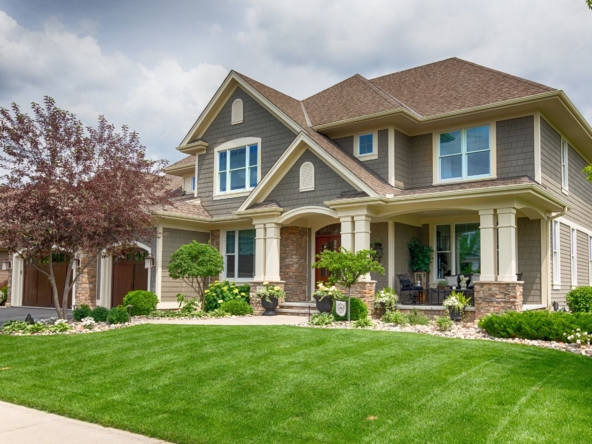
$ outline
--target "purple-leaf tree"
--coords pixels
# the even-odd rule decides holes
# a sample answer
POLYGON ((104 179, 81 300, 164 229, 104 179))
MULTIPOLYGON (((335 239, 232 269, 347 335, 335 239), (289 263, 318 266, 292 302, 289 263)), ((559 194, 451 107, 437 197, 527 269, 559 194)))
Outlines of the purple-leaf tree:
POLYGON ((137 239, 154 238, 153 218, 155 211, 169 203, 168 179, 160 173, 167 162, 149 159, 137 133, 123 126, 120 133, 101 116, 96 127, 84 127, 73 113, 57 108, 52 98, 45 96, 44 105, 32 103, 33 117, 23 113, 16 104, 12 104, 11 110, 0 107, 0 244, 33 265, 47 276, 51 284, 53 302, 60 318, 66 319, 68 297, 73 285, 86 268, 92 265, 98 256, 130 248, 137 239), (51 253, 65 254, 73 265, 68 267, 64 288, 57 288, 51 253), (81 252, 94 259, 83 263, 77 273, 73 273, 76 255, 81 252), (47 261, 49 266, 42 269, 37 265, 47 261))

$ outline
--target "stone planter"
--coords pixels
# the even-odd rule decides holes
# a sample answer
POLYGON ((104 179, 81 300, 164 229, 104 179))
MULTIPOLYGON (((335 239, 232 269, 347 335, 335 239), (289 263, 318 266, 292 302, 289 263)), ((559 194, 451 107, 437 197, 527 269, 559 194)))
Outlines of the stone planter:
POLYGON ((315 301, 317 310, 321 313, 331 313, 332 309, 333 299, 332 297, 326 296, 325 297, 321 299, 320 296, 314 296, 315 301))
POLYGON ((262 315, 265 316, 273 316, 277 315, 276 309, 279 303, 278 299, 276 297, 270 296, 268 301, 266 298, 261 298, 261 304, 265 311, 262 315))

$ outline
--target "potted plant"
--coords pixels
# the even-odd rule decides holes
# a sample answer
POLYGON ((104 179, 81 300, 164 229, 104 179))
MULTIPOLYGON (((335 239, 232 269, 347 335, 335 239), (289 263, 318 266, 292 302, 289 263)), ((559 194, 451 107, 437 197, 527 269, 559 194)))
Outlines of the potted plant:
POLYGON ((375 300, 375 309, 383 309, 385 313, 394 312, 396 308, 399 297, 391 287, 385 287, 379 291, 376 295, 375 300))
POLYGON ((460 322, 464 315, 465 308, 469 305, 470 297, 466 297, 464 293, 460 292, 452 291, 448 297, 443 301, 443 305, 447 310, 449 312, 450 318, 456 322, 460 322))
POLYGON ((437 283, 437 289, 441 290, 446 289, 447 285, 447 284, 446 280, 439 280, 437 283))
POLYGON ((317 290, 314 292, 313 296, 315 300, 317 310, 321 313, 330 313, 332 309, 333 299, 336 298, 343 298, 342 292, 333 285, 330 287, 325 286, 323 282, 319 282, 317 290))
POLYGON ((262 307, 265 309, 264 316, 272 316, 277 315, 276 309, 279 303, 279 301, 283 301, 285 298, 285 292, 279 286, 275 286, 271 285, 267 282, 263 283, 264 288, 257 291, 256 296, 260 298, 262 307))
POLYGON ((433 248, 428 245, 423 245, 421 241, 416 237, 409 239, 408 246, 410 256, 409 265, 411 269, 415 272, 423 272, 430 273, 430 265, 434 251, 433 248))

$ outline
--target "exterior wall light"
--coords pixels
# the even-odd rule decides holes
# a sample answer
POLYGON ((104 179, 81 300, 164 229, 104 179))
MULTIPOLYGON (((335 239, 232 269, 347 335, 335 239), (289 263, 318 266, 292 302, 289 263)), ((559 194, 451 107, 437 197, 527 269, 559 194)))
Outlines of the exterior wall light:
POLYGON ((12 269, 12 262, 8 259, 6 259, 2 261, 2 271, 7 271, 12 269))
POLYGON ((150 269, 154 267, 155 267, 155 259, 150 253, 149 255, 145 257, 145 269, 150 269))

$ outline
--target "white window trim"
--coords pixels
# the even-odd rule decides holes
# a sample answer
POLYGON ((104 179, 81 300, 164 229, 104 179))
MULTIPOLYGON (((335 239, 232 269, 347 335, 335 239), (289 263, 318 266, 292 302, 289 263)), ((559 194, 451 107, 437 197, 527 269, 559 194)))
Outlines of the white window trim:
POLYGON ((250 145, 256 144, 258 145, 257 184, 259 184, 261 177, 261 153, 262 149, 261 142, 261 138, 251 137, 246 137, 229 141, 217 146, 214 150, 214 166, 213 189, 213 199, 215 200, 239 197, 248 196, 255 187, 249 187, 245 190, 229 191, 222 193, 218 191, 219 163, 219 152, 250 145))
POLYGON ((575 228, 570 228, 570 240, 571 246, 570 250, 571 258, 571 288, 573 289, 577 287, 577 232, 575 228))
POLYGON ((552 250, 553 272, 553 290, 560 290, 561 284, 560 249, 560 223, 554 220, 552 223, 552 250))
POLYGON ((243 123, 244 113, 244 105, 242 100, 241 99, 237 99, 233 101, 231 108, 231 125, 235 125, 238 124, 243 123), (237 104, 240 103, 240 116, 235 115, 235 104, 237 104))
POLYGON ((371 131, 365 132, 358 133, 354 135, 354 156, 361 161, 365 161, 374 160, 378 159, 378 131, 371 131), (361 155, 359 153, 359 138, 364 135, 368 135, 371 134, 373 138, 373 149, 372 153, 365 154, 361 155))
MULTIPOLYGON (((255 230, 255 226, 243 226, 245 227, 231 228, 220 231, 220 253, 222 256, 224 261, 225 267, 224 271, 220 274, 219 279, 222 280, 226 280, 230 282, 247 283, 253 281, 254 276, 249 278, 228 278, 226 275, 226 232, 233 231, 237 233, 242 230, 255 230)), ((239 270, 238 269, 238 259, 236 259, 235 264, 235 271, 239 270)), ((254 268, 256 263, 256 249, 255 253, 254 268)), ((238 244, 238 233, 235 238, 238 244)), ((252 273, 255 274, 255 268, 252 273)))
POLYGON ((304 162, 301 166, 299 172, 299 191, 301 192, 314 191, 315 189, 315 167, 313 163, 311 162, 304 162), (307 186, 303 186, 302 175, 302 171, 304 167, 309 165, 312 169, 312 179, 311 184, 307 186))
POLYGON ((561 149, 560 151, 561 161, 560 165, 561 169, 561 180, 562 192, 565 194, 569 194, 569 144, 567 140, 561 137, 561 149), (565 152, 565 159, 564 156, 564 150, 565 152))
MULTIPOLYGON (((488 121, 477 123, 460 128, 448 129, 443 129, 432 133, 433 151, 433 185, 461 183, 482 181, 495 180, 497 177, 497 161, 496 121, 488 121), (467 129, 475 128, 489 125, 489 140, 490 162, 490 174, 486 175, 461 178, 441 179, 440 158, 440 134, 448 132, 459 131, 466 132, 467 129)), ((465 173, 466 166, 463 160, 463 176, 465 173)), ((465 148, 465 144, 463 141, 463 151, 465 148)), ((466 152, 462 151, 464 157, 466 152)))

